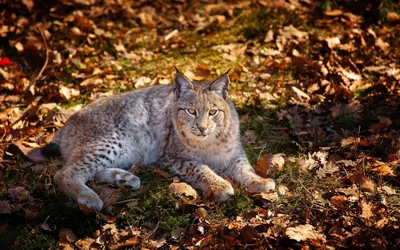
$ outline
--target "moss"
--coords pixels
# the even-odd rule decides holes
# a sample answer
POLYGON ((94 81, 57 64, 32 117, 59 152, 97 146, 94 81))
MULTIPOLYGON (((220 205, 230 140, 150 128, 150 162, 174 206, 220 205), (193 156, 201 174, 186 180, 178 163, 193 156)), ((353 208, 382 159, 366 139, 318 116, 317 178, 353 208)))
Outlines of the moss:
POLYGON ((324 178, 323 181, 317 181, 316 183, 316 187, 321 190, 326 191, 330 191, 335 189, 339 187, 341 183, 340 184, 340 179, 332 177, 327 177, 329 178, 324 178))
POLYGON ((39 249, 37 250, 46 249, 55 249, 57 246, 57 240, 52 237, 52 236, 45 234, 38 229, 39 228, 32 229, 26 228, 22 228, 18 234, 19 236, 16 241, 14 245, 15 250, 16 249, 25 250, 34 250, 39 249))
POLYGON ((84 95, 84 96, 78 99, 68 100, 62 103, 61 106, 66 109, 77 105, 81 105, 85 104, 85 102, 89 99, 89 95, 84 95))
POLYGON ((144 191, 138 195, 139 201, 137 205, 132 206, 125 208, 123 212, 116 212, 118 213, 117 217, 122 225, 127 225, 148 226, 153 227, 168 233, 179 227, 186 227, 188 224, 191 217, 191 210, 185 211, 181 208, 180 200, 171 193, 166 186, 159 186, 144 191))
POLYGON ((221 210, 225 216, 232 219, 241 214, 247 211, 254 206, 254 202, 253 201, 246 193, 243 189, 237 189, 234 194, 227 201, 223 202, 220 206, 221 210))
MULTIPOLYGON (((116 216, 120 224, 124 226, 131 225, 153 227, 168 234, 173 230, 179 227, 185 227, 189 224, 193 210, 190 206, 186 206, 181 203, 180 199, 170 192, 168 188, 171 181, 156 175, 151 168, 145 168, 140 170, 138 176, 141 180, 143 191, 131 193, 121 199, 134 199, 138 200, 138 204, 127 207, 116 207, 113 212, 116 216)), ((163 167, 155 166, 161 169, 163 167)))

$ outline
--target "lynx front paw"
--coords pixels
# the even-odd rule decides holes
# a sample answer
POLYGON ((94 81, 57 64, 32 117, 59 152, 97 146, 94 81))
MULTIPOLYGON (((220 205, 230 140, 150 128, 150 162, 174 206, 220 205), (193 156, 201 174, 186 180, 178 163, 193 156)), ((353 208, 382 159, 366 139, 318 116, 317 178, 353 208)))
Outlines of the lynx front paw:
POLYGON ((256 193, 267 192, 271 190, 275 189, 275 183, 272 179, 268 178, 264 179, 265 178, 260 178, 260 179, 253 182, 248 186, 248 191, 252 193, 256 193))
POLYGON ((217 185, 213 185, 211 186, 211 190, 216 201, 217 200, 219 202, 226 201, 230 196, 234 194, 234 190, 232 186, 229 182, 225 182, 227 183, 218 183, 217 185))
POLYGON ((117 176, 116 184, 120 187, 124 187, 135 190, 139 188, 141 183, 139 178, 138 177, 131 174, 129 175, 121 175, 117 176))
POLYGON ((81 195, 77 198, 77 202, 88 207, 88 208, 93 209, 100 212, 104 205, 104 202, 100 199, 97 197, 81 195))

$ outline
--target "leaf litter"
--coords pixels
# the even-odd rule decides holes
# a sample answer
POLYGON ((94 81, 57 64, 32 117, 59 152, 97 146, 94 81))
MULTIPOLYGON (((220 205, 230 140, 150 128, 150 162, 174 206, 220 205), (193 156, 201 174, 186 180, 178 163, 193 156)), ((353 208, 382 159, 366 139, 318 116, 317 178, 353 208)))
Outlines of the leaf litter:
POLYGON ((346 5, 343 1, 335 1, 336 6, 329 7, 308 1, 240 1, 218 2, 212 1, 138 2, 83 0, 55 1, 45 7, 35 1, 23 0, 3 4, 0 55, 0 152, 2 156, 0 163, 0 214, 3 219, 0 225, 0 243, 8 248, 30 247, 71 249, 126 248, 232 248, 273 249, 282 246, 289 248, 399 248, 400 228, 398 102, 400 74, 399 57, 399 4, 394 2, 387 11, 372 13, 367 9, 377 9, 374 3, 346 5), (277 192, 250 195, 245 191, 238 191, 232 202, 222 205, 207 200, 185 183, 175 181, 167 171, 157 167, 151 172, 152 180, 140 167, 134 169, 144 181, 143 187, 134 193, 99 183, 91 183, 109 207, 103 213, 86 215, 60 193, 52 182, 52 175, 63 164, 54 160, 36 165, 28 161, 29 149, 45 145, 73 111, 103 96, 153 85, 170 83, 175 64, 194 80, 211 78, 230 68, 232 84, 231 97, 239 108, 244 145, 256 172, 261 175, 273 177, 277 184, 277 192), (147 203, 159 218, 168 218, 162 222, 142 220, 153 214, 132 209, 147 203), (158 190, 175 193, 153 202, 161 196, 151 187, 164 184, 158 190), (85 216, 74 225, 68 224, 68 217, 85 216), (134 211, 137 220, 134 224, 125 216, 134 211), (14 236, 24 231, 28 241, 14 236), (144 198, 139 195, 148 192, 144 198))

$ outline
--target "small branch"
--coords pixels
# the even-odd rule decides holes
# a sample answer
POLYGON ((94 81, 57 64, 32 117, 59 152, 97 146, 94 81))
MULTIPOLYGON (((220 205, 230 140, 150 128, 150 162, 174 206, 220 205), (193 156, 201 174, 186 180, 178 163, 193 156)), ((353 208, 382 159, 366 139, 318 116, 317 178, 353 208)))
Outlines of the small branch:
POLYGON ((31 81, 31 86, 37 80, 41 77, 48 64, 49 60, 49 50, 45 35, 44 34, 44 33, 40 27, 41 26, 37 26, 37 28, 40 34, 44 44, 46 53, 46 58, 44 64, 41 69, 37 76, 31 81))

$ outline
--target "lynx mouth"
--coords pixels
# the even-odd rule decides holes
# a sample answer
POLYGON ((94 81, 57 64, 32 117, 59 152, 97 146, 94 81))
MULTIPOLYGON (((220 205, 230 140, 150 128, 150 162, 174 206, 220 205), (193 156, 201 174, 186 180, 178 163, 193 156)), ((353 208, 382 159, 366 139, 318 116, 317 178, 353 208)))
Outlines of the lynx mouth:
POLYGON ((196 137, 197 139, 201 140, 205 140, 209 135, 210 134, 197 133, 193 133, 196 137))

